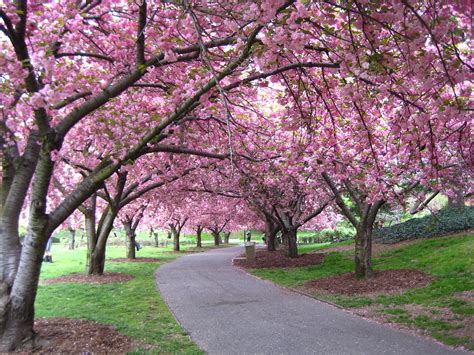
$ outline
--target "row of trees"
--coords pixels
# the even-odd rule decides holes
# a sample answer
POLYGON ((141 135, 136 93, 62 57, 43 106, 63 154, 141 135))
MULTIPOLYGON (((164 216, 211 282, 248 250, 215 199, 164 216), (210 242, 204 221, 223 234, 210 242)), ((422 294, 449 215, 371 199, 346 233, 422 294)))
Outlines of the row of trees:
POLYGON ((0 13, 0 86, 2 174, 0 224, 0 351, 12 350, 33 338, 34 305, 45 244, 58 226, 84 216, 88 238, 88 268, 90 273, 103 273, 107 240, 114 224, 120 221, 132 236, 139 223, 151 225, 154 218, 168 214, 167 225, 179 235, 184 219, 200 219, 216 233, 225 225, 263 225, 272 251, 276 232, 281 229, 292 257, 297 257, 296 231, 306 224, 331 224, 334 212, 342 213, 356 228, 356 273, 360 278, 370 276, 371 231, 379 209, 386 204, 403 202, 408 194, 450 191, 464 188, 472 177, 472 158, 469 121, 473 71, 469 42, 470 19, 462 4, 408 0, 387 3, 360 0, 341 3, 326 0, 309 2, 275 0, 249 1, 127 1, 101 0, 29 2, 18 0, 3 4, 0 13), (21 245, 18 232, 20 220, 27 225, 27 235, 21 245))

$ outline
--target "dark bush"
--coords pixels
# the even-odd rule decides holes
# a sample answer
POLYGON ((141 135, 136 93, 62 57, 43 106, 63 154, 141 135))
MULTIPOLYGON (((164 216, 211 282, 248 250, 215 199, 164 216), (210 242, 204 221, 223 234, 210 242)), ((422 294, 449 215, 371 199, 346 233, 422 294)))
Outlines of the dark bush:
POLYGON ((381 243, 395 243, 400 241, 421 238, 429 238, 468 230, 474 228, 474 207, 465 207, 461 208, 447 208, 441 210, 435 214, 430 215, 420 218, 414 218, 403 223, 393 225, 389 227, 381 228, 374 231, 374 236, 375 240, 381 243))
POLYGON ((59 237, 57 237, 53 236, 52 239, 52 243, 60 243, 61 241, 59 237))
POLYGON ((324 243, 331 242, 329 243, 341 242, 347 240, 354 239, 354 231, 348 228, 339 228, 337 229, 325 229, 317 233, 313 238, 314 243, 324 243))

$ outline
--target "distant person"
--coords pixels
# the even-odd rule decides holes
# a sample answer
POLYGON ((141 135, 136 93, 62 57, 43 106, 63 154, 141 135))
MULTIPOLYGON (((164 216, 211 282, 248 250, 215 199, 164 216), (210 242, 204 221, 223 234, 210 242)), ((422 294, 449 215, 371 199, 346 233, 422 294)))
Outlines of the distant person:
POLYGON ((43 260, 44 262, 48 262, 52 263, 52 252, 51 252, 53 236, 51 236, 48 240, 46 246, 44 255, 43 260))
POLYGON ((135 241, 135 245, 136 251, 139 251, 141 248, 141 246, 139 242, 137 241, 135 241))
POLYGON ((246 233, 246 241, 249 242, 251 241, 251 233, 252 232, 248 231, 246 233))

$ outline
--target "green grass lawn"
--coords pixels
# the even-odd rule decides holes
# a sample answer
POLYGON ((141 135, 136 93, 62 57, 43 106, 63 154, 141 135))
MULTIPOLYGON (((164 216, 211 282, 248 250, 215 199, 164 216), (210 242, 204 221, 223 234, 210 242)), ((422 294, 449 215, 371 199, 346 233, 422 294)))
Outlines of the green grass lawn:
POLYGON ((353 244, 353 240, 347 240, 349 241, 345 241, 337 243, 329 243, 331 242, 322 243, 302 244, 298 245, 298 252, 302 254, 307 253, 313 251, 327 249, 336 246, 350 245, 353 244))
MULTIPOLYGON (((134 279, 128 282, 99 285, 61 283, 39 286, 36 305, 36 317, 62 317, 86 319, 114 326, 118 331, 132 338, 153 345, 156 352, 163 353, 202 353, 186 334, 176 321, 156 289, 153 273, 163 263, 130 263, 106 262, 106 272, 121 272, 133 275, 134 279)), ((85 265, 86 253, 85 249, 78 249, 71 251, 54 244, 53 249, 53 263, 44 263, 41 274, 41 280, 71 273, 83 272, 85 265)), ((137 257, 159 257, 165 262, 175 258, 180 255, 161 248, 148 247, 141 250, 137 253, 137 257)), ((124 257, 125 253, 124 247, 108 247, 107 258, 124 257)))
MULTIPOLYGON (((365 307, 371 309, 374 315, 387 321, 423 329, 437 339, 449 345, 462 345, 474 351, 474 341, 470 332, 474 323, 474 309, 472 301, 474 297, 474 236, 472 233, 458 236, 421 240, 409 245, 386 252, 375 258, 373 263, 376 270, 409 268, 418 269, 435 276, 436 280, 425 287, 410 290, 400 294, 366 297, 317 295, 317 297, 337 304, 343 307, 355 309, 365 307)), ((272 281, 283 286, 295 288, 301 287, 305 282, 314 279, 353 271, 353 252, 332 252, 320 265, 299 268, 285 269, 284 268, 252 270, 253 274, 272 281)))

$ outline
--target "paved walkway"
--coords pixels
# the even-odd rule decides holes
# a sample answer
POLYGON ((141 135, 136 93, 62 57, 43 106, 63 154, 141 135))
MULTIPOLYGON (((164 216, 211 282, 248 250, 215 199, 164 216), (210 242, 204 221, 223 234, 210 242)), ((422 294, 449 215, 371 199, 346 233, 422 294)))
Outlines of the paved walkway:
POLYGON ((231 265, 232 258, 243 252, 243 247, 233 247, 185 256, 160 267, 156 273, 158 289, 181 325, 201 348, 209 354, 400 354, 454 354, 458 353, 425 339, 409 335, 350 314, 329 305, 279 287, 249 275, 231 265))

